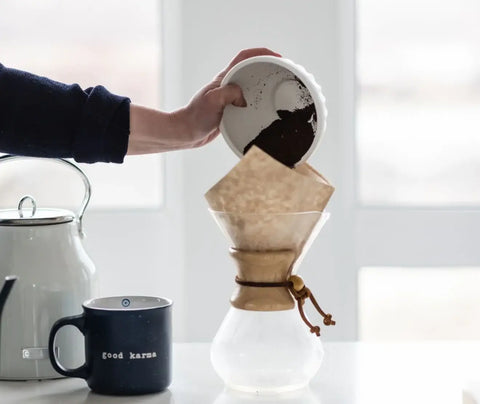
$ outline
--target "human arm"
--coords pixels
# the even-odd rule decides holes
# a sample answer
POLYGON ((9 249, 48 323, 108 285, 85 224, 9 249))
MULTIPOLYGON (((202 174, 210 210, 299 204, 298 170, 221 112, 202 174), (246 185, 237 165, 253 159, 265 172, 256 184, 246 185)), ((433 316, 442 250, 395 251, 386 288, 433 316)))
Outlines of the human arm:
POLYGON ((122 162, 127 149, 129 130, 129 115, 130 99, 109 93, 104 87, 98 86, 84 90, 77 84, 68 85, 26 72, 6 67, 0 64, 0 152, 38 157, 72 157, 79 162, 122 162))
POLYGON ((121 163, 126 153, 131 154, 156 153, 202 146, 215 138, 219 132, 218 127, 226 104, 241 106, 245 103, 240 87, 233 85, 220 87, 220 83, 228 70, 243 59, 264 54, 280 56, 264 47, 241 51, 223 71, 197 93, 185 107, 173 112, 166 112, 131 104, 128 98, 112 94, 103 87, 98 86, 84 90, 77 84, 68 85, 32 74, 0 65, 0 152, 40 157, 72 157, 78 162, 110 162, 121 163))

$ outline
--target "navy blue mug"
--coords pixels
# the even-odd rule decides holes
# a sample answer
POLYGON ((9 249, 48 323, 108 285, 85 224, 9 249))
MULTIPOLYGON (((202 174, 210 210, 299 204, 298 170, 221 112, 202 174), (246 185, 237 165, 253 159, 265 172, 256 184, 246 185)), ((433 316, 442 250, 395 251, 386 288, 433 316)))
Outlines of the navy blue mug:
POLYGON ((146 394, 163 391, 171 384, 171 315, 172 301, 165 298, 134 296, 94 298, 83 304, 83 314, 59 319, 52 327, 49 339, 49 354, 52 365, 57 372, 64 376, 84 378, 91 390, 99 394, 126 395, 146 394), (60 328, 67 325, 74 325, 85 336, 85 363, 77 369, 67 369, 60 363, 54 348, 56 335, 60 328))

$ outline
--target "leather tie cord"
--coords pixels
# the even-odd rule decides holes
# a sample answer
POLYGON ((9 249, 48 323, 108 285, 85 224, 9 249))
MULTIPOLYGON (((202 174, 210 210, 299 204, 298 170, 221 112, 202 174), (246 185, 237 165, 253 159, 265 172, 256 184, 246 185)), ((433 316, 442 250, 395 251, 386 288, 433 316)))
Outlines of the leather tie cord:
POLYGON ((281 282, 254 282, 241 280, 236 275, 235 282, 242 286, 259 287, 287 287, 292 295, 297 301, 297 305, 301 318, 310 329, 310 332, 320 336, 320 327, 312 325, 304 312, 303 307, 305 300, 309 298, 316 309, 322 316, 324 325, 329 326, 333 326, 337 323, 332 319, 332 315, 324 312, 320 307, 309 288, 306 287, 301 277, 293 274, 287 281, 281 282))

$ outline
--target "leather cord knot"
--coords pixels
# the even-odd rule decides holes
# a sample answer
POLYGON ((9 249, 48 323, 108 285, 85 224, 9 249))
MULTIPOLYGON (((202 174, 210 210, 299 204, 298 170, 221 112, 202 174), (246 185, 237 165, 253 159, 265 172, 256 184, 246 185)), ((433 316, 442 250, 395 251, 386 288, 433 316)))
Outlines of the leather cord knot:
POLYGON ((258 287, 287 287, 292 295, 297 300, 297 305, 301 318, 310 329, 310 332, 315 334, 316 336, 320 336, 320 326, 315 326, 310 322, 303 309, 306 300, 310 298, 313 305, 323 318, 323 324, 327 326, 333 326, 337 323, 332 318, 332 314, 324 312, 320 307, 309 288, 305 286, 303 279, 297 275, 291 275, 287 281, 279 282, 256 282, 241 280, 236 275, 235 282, 243 286, 258 287))
POLYGON ((332 314, 326 313, 322 310, 313 295, 309 288, 305 286, 303 279, 297 275, 293 275, 289 277, 288 281, 290 284, 289 289, 294 298, 297 300, 297 305, 301 318, 310 329, 310 332, 320 336, 320 326, 315 326, 310 322, 303 309, 306 299, 310 298, 313 305, 316 309, 322 316, 324 325, 328 326, 332 325, 333 327, 336 323, 332 318, 332 314))
POLYGON ((328 315, 324 318, 323 322, 326 326, 335 325, 335 321, 333 320, 332 319, 332 315, 330 314, 326 314, 328 315))

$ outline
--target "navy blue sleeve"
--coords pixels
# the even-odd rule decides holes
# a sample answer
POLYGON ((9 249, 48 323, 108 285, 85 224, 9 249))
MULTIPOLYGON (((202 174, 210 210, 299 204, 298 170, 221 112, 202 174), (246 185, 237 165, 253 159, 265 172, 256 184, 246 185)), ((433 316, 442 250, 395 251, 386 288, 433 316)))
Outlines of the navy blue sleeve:
POLYGON ((107 162, 122 163, 128 148, 130 99, 112 94, 101 85, 83 90, 78 84, 68 85, 15 69, 7 68, 0 64, 0 152, 38 157, 52 157, 73 158, 78 162, 107 162))

